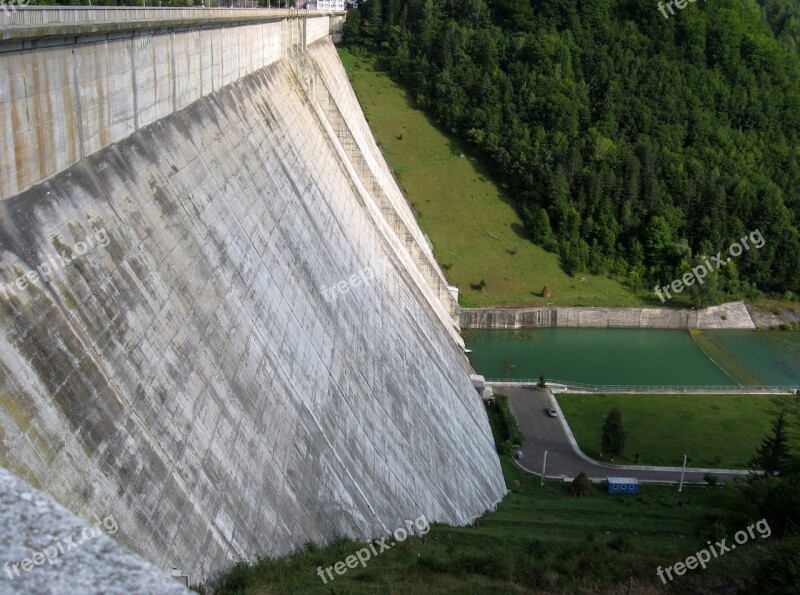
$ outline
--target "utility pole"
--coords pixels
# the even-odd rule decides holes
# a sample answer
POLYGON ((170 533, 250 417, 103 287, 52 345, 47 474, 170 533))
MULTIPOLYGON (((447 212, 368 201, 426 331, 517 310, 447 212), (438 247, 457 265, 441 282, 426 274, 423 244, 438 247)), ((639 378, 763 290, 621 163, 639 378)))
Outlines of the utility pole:
POLYGON ((687 461, 687 456, 688 455, 684 454, 683 468, 682 469, 680 481, 679 486, 679 492, 681 492, 683 483, 684 477, 687 461))
POLYGON ((544 454, 542 472, 541 481, 540 485, 543 486, 544 484, 546 468, 547 457, 548 451, 545 451, 544 454))

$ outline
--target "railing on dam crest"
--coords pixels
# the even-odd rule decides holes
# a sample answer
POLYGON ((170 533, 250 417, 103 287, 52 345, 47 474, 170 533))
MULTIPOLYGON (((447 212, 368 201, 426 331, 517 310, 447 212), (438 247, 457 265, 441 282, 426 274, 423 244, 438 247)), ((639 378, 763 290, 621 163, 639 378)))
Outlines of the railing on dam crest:
POLYGON ((257 8, 154 8, 108 7, 22 6, 6 3, 5 10, 0 11, 0 25, 3 30, 3 38, 17 37, 8 33, 12 31, 22 32, 28 29, 53 28, 64 28, 108 24, 137 26, 174 23, 183 24, 190 22, 248 22, 271 21, 289 18, 306 18, 326 16, 344 16, 344 12, 293 9, 257 8))

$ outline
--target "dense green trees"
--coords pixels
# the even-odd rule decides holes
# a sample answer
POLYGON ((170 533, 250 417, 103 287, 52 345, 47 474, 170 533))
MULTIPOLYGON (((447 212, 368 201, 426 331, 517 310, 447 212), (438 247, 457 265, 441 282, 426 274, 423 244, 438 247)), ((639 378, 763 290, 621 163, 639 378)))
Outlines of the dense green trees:
POLYGON ((763 12, 765 19, 769 24, 777 38, 796 52, 800 54, 800 5, 794 0, 758 0, 763 12))
POLYGON ((787 421, 785 413, 781 412, 774 421, 772 427, 772 435, 764 437, 756 455, 750 463, 753 469, 762 470, 769 475, 784 473, 790 465, 791 461, 787 435, 787 421))
POLYGON ((800 246, 798 212, 800 205, 800 60, 791 47, 797 10, 789 0, 761 0, 764 10, 732 0, 693 4, 666 20, 650 0, 517 0, 370 0, 349 16, 348 39, 381 48, 392 74, 409 86, 419 104, 444 126, 480 149, 516 202, 533 242, 560 254, 564 268, 571 273, 588 271, 616 276, 636 287, 648 288, 680 277, 701 256, 717 253, 757 227, 767 241, 763 249, 747 251, 717 275, 712 288, 701 287, 689 296, 696 302, 756 294, 757 290, 800 292, 800 246), (768 20, 782 40, 778 41, 767 26, 768 20))
POLYGON ((622 454, 626 441, 626 433, 623 428, 622 421, 622 414, 620 408, 614 407, 605 418, 602 429, 601 444, 601 448, 603 456, 611 459, 622 454))
POLYGON ((765 437, 752 462, 754 467, 764 469, 768 473, 751 475, 746 482, 736 481, 727 483, 721 497, 725 513, 724 518, 718 519, 724 527, 721 535, 732 535, 757 519, 762 518, 769 524, 771 537, 782 541, 771 548, 770 554, 759 562, 754 570, 750 588, 744 592, 796 593, 797 580, 800 575, 800 476, 800 454, 787 446, 787 435, 790 430, 797 428, 798 414, 795 406, 792 410, 781 412, 774 422, 771 434, 765 437))

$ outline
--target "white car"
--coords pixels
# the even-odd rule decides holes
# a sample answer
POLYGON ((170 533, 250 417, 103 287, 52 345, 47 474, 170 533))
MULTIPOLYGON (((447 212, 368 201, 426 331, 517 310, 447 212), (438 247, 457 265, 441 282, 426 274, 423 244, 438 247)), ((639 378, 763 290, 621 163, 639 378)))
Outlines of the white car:
POLYGON ((557 417, 557 411, 553 408, 546 408, 545 411, 549 417, 557 417))

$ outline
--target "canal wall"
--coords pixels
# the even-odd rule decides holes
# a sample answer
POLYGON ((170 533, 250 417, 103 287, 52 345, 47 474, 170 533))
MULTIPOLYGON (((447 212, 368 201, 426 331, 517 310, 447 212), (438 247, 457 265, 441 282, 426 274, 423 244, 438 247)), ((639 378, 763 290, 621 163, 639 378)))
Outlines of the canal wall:
POLYGON ((735 302, 702 309, 636 308, 562 307, 501 308, 462 309, 460 316, 462 329, 484 329, 555 328, 630 328, 653 329, 754 329, 755 325, 743 302, 735 302))
POLYGON ((0 464, 85 518, 100 510, 120 523, 115 538, 164 569, 181 568, 193 584, 238 561, 282 555, 341 536, 368 541, 423 515, 430 521, 463 526, 492 507, 507 492, 484 407, 474 387, 449 303, 442 303, 425 247, 412 245, 422 234, 398 200, 401 195, 366 126, 331 40, 325 36, 307 47, 302 33, 311 31, 292 17, 291 22, 232 24, 138 29, 48 42, 0 52, 0 71, 9 83, 0 90, 0 136, 5 144, 0 207, 0 464))

